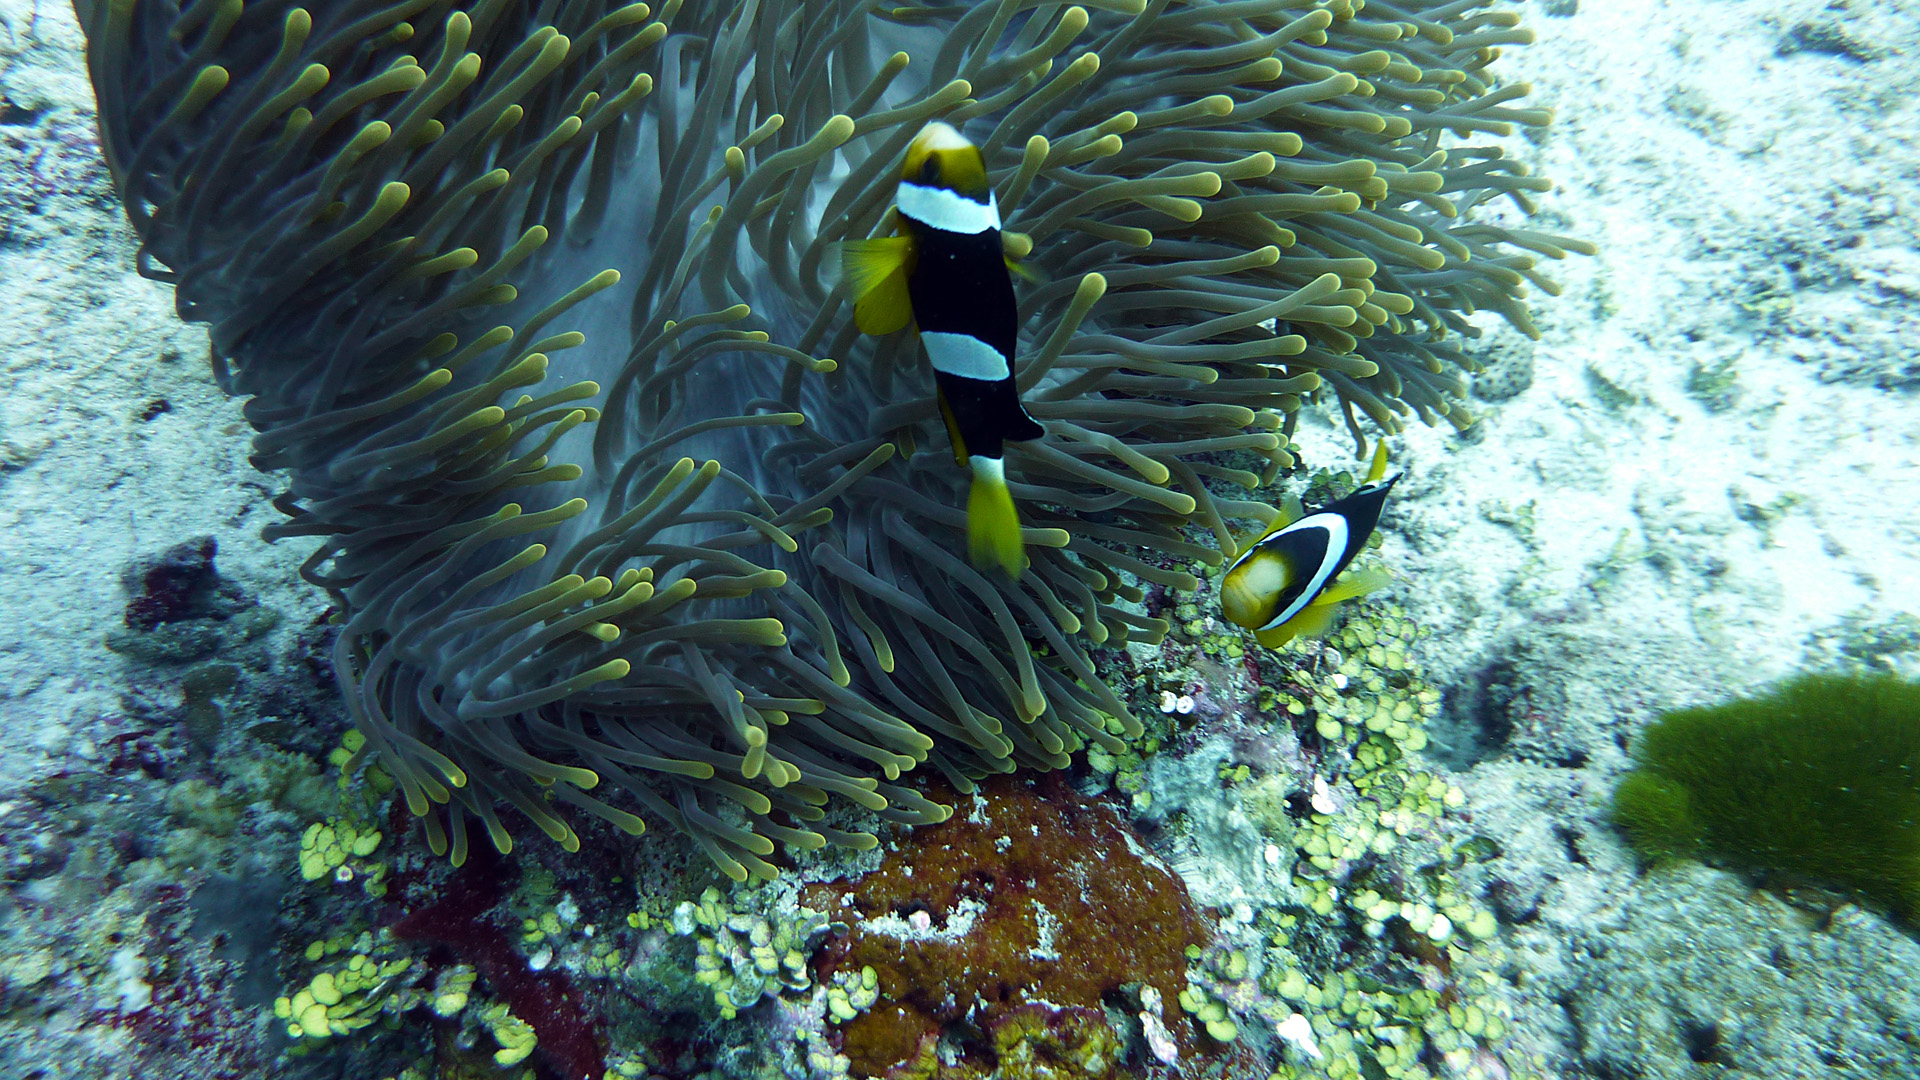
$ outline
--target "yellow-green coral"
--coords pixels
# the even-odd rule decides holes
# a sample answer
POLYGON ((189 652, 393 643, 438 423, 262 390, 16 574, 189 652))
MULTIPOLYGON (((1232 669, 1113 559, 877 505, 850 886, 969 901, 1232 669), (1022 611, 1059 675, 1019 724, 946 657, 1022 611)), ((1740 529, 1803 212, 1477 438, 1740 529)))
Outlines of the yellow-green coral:
POLYGON ((294 1039, 322 1039, 355 1031, 370 1024, 390 1002, 379 990, 411 967, 411 961, 403 958, 381 962, 364 953, 355 953, 339 968, 323 971, 313 976, 306 986, 290 995, 278 997, 274 1005, 274 1016, 287 1022, 286 1031, 294 1039))
POLYGON ((363 858, 372 854, 382 841, 383 835, 376 829, 367 829, 343 818, 311 824, 303 834, 300 842, 299 867, 302 879, 316 881, 331 874, 339 881, 351 880, 354 872, 345 865, 350 857, 363 858))
MULTIPOLYGON (((1348 1080, 1359 1077, 1428 1080, 1439 1062, 1453 1075, 1488 1056, 1505 1034, 1504 1004, 1477 981, 1471 946, 1497 935, 1494 914, 1471 902, 1450 872, 1485 846, 1450 836, 1445 813, 1464 804, 1465 793, 1413 757, 1426 745, 1424 725, 1439 712, 1439 693, 1425 682, 1413 651, 1421 630, 1394 604, 1355 605, 1343 626, 1324 639, 1292 642, 1276 657, 1287 675, 1246 696, 1277 726, 1292 727, 1309 770, 1258 771, 1230 758, 1215 767, 1216 778, 1269 841, 1298 853, 1289 863, 1268 855, 1269 866, 1290 866, 1289 885, 1270 906, 1222 920, 1222 937, 1209 950, 1195 950, 1179 1005, 1218 1040, 1244 1039, 1250 1024, 1273 1032, 1287 1047, 1274 1075, 1282 1080, 1348 1080), (1385 986, 1352 964, 1353 931, 1427 970, 1426 979, 1385 986)), ((1215 627, 1202 617, 1193 669, 1152 671, 1149 685, 1168 689, 1168 722, 1186 723, 1182 696, 1198 683, 1219 695, 1219 674, 1238 671, 1215 627)), ((1119 755, 1108 755, 1095 769, 1126 779, 1119 755)), ((1130 761, 1141 790, 1152 761, 1130 761)))
POLYGON ((512 1066, 526 1060, 537 1046, 537 1037, 531 1025, 512 1015, 504 1003, 495 1003, 481 1011, 480 1020, 501 1047, 493 1055, 494 1062, 502 1066, 512 1066))
POLYGON ((367 783, 358 796, 369 810, 377 809, 379 799, 383 799, 394 789, 395 783, 391 775, 377 764, 366 764, 366 739, 360 731, 351 728, 343 734, 340 745, 328 753, 328 761, 337 770, 336 787, 344 793, 353 791, 352 779, 357 771, 367 783))
MULTIPOLYGON (((622 962, 617 945, 599 932, 596 924, 583 922, 578 906, 568 897, 536 916, 523 917, 521 924, 521 941, 536 967, 546 967, 556 952, 567 950, 573 966, 585 975, 604 978, 617 972, 622 962)), ((652 921, 642 912, 634 912, 625 917, 629 926, 640 929, 652 921)))
POLYGON ((877 972, 870 966, 864 966, 858 971, 839 971, 834 974, 832 982, 826 989, 826 1005, 829 1016, 836 1022, 850 1021, 874 1005, 879 997, 877 972))
POLYGON ((298 858, 299 875, 306 881, 316 881, 329 876, 343 883, 359 878, 367 894, 377 897, 385 894, 385 866, 365 861, 378 850, 385 836, 372 822, 384 811, 383 799, 393 786, 374 765, 358 771, 366 783, 355 783, 355 775, 365 743, 358 731, 348 730, 339 745, 329 753, 328 761, 337 770, 335 811, 321 821, 310 823, 301 836, 298 858))
MULTIPOLYGON (((715 1003, 723 1019, 733 1019, 739 1011, 786 990, 801 991, 812 985, 805 961, 813 944, 830 926, 827 916, 803 908, 790 920, 731 910, 717 889, 707 888, 697 902, 683 902, 674 911, 672 925, 675 934, 696 939, 695 979, 713 990, 715 1003)), ((836 988, 850 1001, 855 989, 843 985, 836 988)))
POLYGON ((1315 984, 1295 970, 1289 970, 1280 979, 1285 1006, 1262 1006, 1261 1013, 1277 1027, 1285 1022, 1289 1009, 1299 1009, 1306 1018, 1321 1058, 1310 1065, 1283 1062, 1272 1075, 1280 1080, 1345 1080, 1370 1074, 1402 1080, 1423 1080, 1433 1075, 1422 1060, 1429 1049, 1451 1065, 1463 1060, 1481 1042, 1495 1042, 1506 1034, 1506 1022, 1500 1015, 1503 1005, 1470 1002, 1440 1007, 1440 992, 1422 987, 1400 989, 1385 987, 1353 971, 1335 973, 1315 984))
POLYGON ((442 1018, 453 1018, 466 1008, 476 977, 474 969, 466 965, 456 965, 442 970, 436 977, 435 985, 428 1003, 433 1013, 442 1018))
POLYGON ((616 1048, 609 1053, 608 1062, 609 1066, 600 1080, 645 1080, 652 1074, 642 1054, 616 1048))
POLYGON ((1230 1016, 1230 1006, 1223 1000, 1213 996, 1203 987, 1190 984, 1188 988, 1181 991, 1178 998, 1181 1008, 1201 1022, 1209 1035, 1222 1043, 1235 1041, 1239 1031, 1230 1016))

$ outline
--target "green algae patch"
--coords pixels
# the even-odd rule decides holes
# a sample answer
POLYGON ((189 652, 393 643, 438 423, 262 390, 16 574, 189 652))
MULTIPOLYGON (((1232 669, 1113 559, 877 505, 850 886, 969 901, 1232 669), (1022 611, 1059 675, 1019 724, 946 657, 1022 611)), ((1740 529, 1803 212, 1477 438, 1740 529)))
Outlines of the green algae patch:
POLYGON ((1639 767, 1622 781, 1615 794, 1613 816, 1638 851, 1650 858, 1703 857, 1744 868, 1845 887, 1890 904, 1911 920, 1920 909, 1920 686, 1891 676, 1817 675, 1798 678, 1761 697, 1666 714, 1644 732, 1635 753, 1639 767))

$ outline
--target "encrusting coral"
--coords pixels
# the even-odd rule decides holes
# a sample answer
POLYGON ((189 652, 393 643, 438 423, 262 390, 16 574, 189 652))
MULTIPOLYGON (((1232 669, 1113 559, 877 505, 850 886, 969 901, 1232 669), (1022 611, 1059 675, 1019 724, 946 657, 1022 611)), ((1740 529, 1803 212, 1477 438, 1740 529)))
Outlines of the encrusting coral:
POLYGON ((1286 464, 1293 412, 1316 393, 1390 431, 1407 415, 1458 420, 1468 314, 1490 308, 1530 333, 1522 298, 1536 262, 1585 245, 1471 218, 1478 205, 1551 186, 1471 137, 1547 120, 1486 71, 1504 45, 1528 40, 1514 15, 1472 0, 879 4, 862 0, 611 5, 603 0, 336 0, 80 0, 107 159, 142 242, 141 271, 174 285, 181 315, 210 324, 215 376, 248 403, 256 464, 290 477, 271 536, 319 538, 303 571, 340 609, 334 664, 353 718, 438 849, 465 858, 472 818, 506 851, 505 804, 572 848, 571 809, 638 833, 643 813, 686 831, 731 876, 772 874, 775 850, 875 843, 822 820, 832 795, 901 823, 937 822, 948 812, 896 781, 928 761, 964 792, 983 774, 1061 765, 1083 744, 1121 750, 1103 716, 1139 727, 1094 669, 1090 647, 1159 638, 1165 624, 1137 612, 1143 586, 1195 587, 1163 557, 1216 565, 1222 555, 1182 533, 1197 524, 1232 549, 1231 520, 1270 521, 1272 508, 1216 493, 1269 480, 1286 464), (910 335, 863 341, 825 268, 835 243, 878 231, 905 143, 932 118, 966 128, 984 150, 1012 249, 1038 277, 1020 296, 1023 397, 1048 434, 1007 459, 1032 565, 1014 582, 966 565, 959 484, 910 335))
MULTIPOLYGON (((845 1017, 843 1050, 864 1076, 931 1075, 936 1044, 945 1044, 968 1059, 968 1067, 944 1069, 942 1077, 1026 1075, 1007 1058, 1037 1052, 1040 1036, 1112 1062, 1120 1055, 1099 1049, 1114 1039, 1101 1013, 1103 1002, 1150 986, 1170 1000, 1184 984, 1188 947, 1206 939, 1206 927, 1179 878, 1141 846, 1109 804, 1079 795, 1054 774, 1034 783, 998 777, 960 800, 965 813, 915 834, 873 872, 854 882, 812 886, 808 898, 850 922, 852 930, 824 946, 819 964, 828 970, 875 973, 877 1001, 865 1015, 845 1017)), ((1174 1037, 1189 1050, 1193 1041, 1189 1025, 1173 1022, 1174 1037)))
POLYGON ((1638 765, 1616 788, 1613 815, 1637 850, 1652 858, 1706 856, 1746 868, 1855 889, 1896 907, 1910 919, 1920 914, 1920 686, 1884 674, 1804 676, 1755 698, 1668 713, 1644 730, 1634 754, 1638 765))

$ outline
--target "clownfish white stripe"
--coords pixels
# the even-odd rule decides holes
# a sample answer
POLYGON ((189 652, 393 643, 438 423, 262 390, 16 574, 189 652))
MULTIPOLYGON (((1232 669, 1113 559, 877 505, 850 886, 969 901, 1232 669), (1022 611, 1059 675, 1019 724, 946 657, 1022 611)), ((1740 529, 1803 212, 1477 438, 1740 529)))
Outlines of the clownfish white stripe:
POLYGON ((923 331, 920 336, 935 371, 953 376, 986 381, 998 381, 1010 377, 1010 367, 1005 357, 994 347, 974 336, 962 333, 923 331))
POLYGON ((1334 513, 1316 513, 1307 516, 1274 534, 1275 537, 1309 529, 1324 530, 1327 534, 1323 557, 1313 576, 1288 607, 1280 611, 1260 629, 1270 630, 1295 617, 1318 596, 1329 581, 1345 552, 1348 544, 1349 526, 1345 517, 1334 513))
POLYGON ((1002 223, 997 206, 997 198, 990 192, 988 202, 981 204, 948 189, 901 181, 896 196, 896 206, 901 213, 929 227, 969 235, 1000 228, 1002 223))

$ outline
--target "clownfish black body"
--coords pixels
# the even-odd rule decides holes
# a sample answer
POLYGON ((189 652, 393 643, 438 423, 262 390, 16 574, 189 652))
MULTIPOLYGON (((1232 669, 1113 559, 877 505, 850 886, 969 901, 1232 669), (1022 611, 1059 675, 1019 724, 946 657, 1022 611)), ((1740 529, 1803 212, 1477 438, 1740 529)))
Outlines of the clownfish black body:
POLYGON ((1265 533, 1248 543, 1223 574, 1221 588, 1222 616, 1251 631, 1264 646, 1277 648, 1297 636, 1318 636, 1331 627, 1336 604, 1383 586, 1390 578, 1385 570, 1375 569, 1341 577, 1377 526, 1386 499, 1400 475, 1381 481, 1386 462, 1383 445, 1365 484, 1352 494, 1307 513, 1294 508, 1281 514, 1265 533))
POLYGON ((1022 407, 1013 376, 1018 327, 1017 307, 1002 241, 999 210, 979 150, 950 125, 936 122, 923 129, 909 146, 895 203, 900 234, 842 245, 843 273, 855 302, 856 325, 864 332, 885 335, 914 322, 935 374, 941 411, 959 464, 973 472, 967 512, 970 553, 976 566, 998 566, 1017 578, 1024 564, 1018 517, 1004 475, 1004 443, 1040 438, 1045 432, 1022 407))

